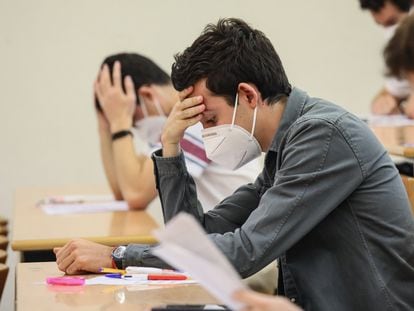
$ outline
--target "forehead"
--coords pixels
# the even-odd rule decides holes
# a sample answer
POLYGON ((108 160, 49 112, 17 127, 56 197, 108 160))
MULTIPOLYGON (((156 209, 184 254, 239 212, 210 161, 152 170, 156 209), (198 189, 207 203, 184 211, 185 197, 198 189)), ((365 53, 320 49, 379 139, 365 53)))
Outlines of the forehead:
POLYGON ((203 103, 206 107, 206 111, 219 109, 223 107, 225 108, 229 107, 231 109, 232 107, 227 103, 227 99, 223 96, 219 96, 215 94, 208 89, 206 85, 206 79, 203 79, 194 84, 194 88, 192 93, 188 96, 190 97, 195 96, 202 96, 203 98, 203 103))
POLYGON ((202 79, 198 81, 194 84, 193 92, 189 95, 192 96, 200 96, 198 95, 205 96, 211 96, 213 95, 211 91, 207 88, 206 83, 206 79, 202 79))

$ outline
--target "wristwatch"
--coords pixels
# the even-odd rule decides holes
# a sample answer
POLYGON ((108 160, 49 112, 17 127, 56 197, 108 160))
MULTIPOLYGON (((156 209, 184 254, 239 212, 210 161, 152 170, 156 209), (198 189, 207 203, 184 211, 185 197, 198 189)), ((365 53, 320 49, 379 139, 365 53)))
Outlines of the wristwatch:
POLYGON ((113 261, 118 269, 122 269, 122 262, 125 254, 126 248, 126 246, 117 246, 112 252, 111 256, 113 261))

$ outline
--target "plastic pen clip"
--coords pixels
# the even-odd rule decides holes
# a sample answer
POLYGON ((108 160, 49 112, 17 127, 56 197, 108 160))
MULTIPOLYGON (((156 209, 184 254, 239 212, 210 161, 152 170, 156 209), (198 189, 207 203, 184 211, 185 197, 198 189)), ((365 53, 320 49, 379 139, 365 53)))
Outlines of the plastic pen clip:
POLYGON ((175 281, 186 280, 188 276, 181 274, 126 274, 121 277, 125 279, 136 280, 170 280, 175 281))

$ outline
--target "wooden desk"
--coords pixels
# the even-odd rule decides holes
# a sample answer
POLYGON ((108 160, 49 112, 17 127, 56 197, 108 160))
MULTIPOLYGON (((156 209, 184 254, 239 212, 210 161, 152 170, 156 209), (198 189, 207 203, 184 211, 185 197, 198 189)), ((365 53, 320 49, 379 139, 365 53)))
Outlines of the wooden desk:
POLYGON ((26 188, 18 189, 15 194, 15 206, 12 233, 12 250, 23 251, 23 259, 31 251, 50 250, 54 247, 61 246, 71 239, 76 238, 83 238, 108 245, 116 245, 134 243, 154 244, 156 240, 151 235, 151 231, 158 226, 156 222, 146 211, 108 212, 63 215, 48 215, 36 206, 36 202, 45 197, 50 195, 85 194, 105 194, 109 191, 102 187, 80 187, 48 188, 26 188))
MULTIPOLYGON (((213 304, 217 301, 198 285, 154 285, 122 286, 92 285, 71 287, 67 286, 48 286, 43 283, 47 277, 64 275, 57 268, 55 263, 49 262, 44 263, 19 263, 17 267, 16 278, 16 311, 37 310, 37 311, 50 310, 58 310, 62 311, 69 310, 136 310, 134 311, 144 310, 152 306, 164 304, 184 304, 188 303, 197 304, 213 304)), ((87 275, 84 277, 92 277, 95 275, 87 275)))
POLYGON ((371 128, 377 137, 383 144, 390 154, 401 156, 409 158, 414 158, 414 126, 401 126, 397 127, 391 126, 371 126, 371 128), (410 146, 405 145, 410 143, 410 146))

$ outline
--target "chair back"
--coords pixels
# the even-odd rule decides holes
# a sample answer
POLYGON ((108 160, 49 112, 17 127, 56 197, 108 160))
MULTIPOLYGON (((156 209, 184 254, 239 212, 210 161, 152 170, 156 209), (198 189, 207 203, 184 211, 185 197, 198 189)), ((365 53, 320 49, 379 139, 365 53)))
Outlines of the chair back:
POLYGON ((0 249, 0 263, 1 263, 5 264, 7 259, 7 252, 4 250, 0 249))
POLYGON ((414 214, 414 178, 409 176, 401 175, 402 180, 406 190, 409 200, 413 214, 414 214))
POLYGON ((9 270, 8 266, 5 265, 0 263, 0 300, 4 289, 7 278, 7 277, 9 270))
POLYGON ((7 238, 7 237, 0 235, 0 248, 1 250, 5 250, 6 252, 7 248, 9 242, 7 238))

